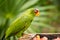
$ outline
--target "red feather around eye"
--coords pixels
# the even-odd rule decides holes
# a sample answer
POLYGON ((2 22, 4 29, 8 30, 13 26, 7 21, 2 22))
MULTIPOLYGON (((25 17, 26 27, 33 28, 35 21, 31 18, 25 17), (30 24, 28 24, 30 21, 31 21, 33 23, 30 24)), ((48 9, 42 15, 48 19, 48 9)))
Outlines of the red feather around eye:
POLYGON ((39 12, 38 9, 35 9, 34 12, 37 13, 39 12))
POLYGON ((36 16, 39 16, 39 10, 37 9, 34 10, 36 16))

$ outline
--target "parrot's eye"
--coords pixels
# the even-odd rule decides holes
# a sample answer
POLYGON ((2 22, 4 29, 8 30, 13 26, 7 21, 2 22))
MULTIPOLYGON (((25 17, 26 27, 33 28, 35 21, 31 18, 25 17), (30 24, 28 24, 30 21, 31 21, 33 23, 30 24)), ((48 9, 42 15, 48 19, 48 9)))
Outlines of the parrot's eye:
POLYGON ((34 10, 36 16, 39 16, 39 10, 37 9, 34 10))
POLYGON ((38 9, 35 9, 34 12, 37 13, 39 12, 38 9))

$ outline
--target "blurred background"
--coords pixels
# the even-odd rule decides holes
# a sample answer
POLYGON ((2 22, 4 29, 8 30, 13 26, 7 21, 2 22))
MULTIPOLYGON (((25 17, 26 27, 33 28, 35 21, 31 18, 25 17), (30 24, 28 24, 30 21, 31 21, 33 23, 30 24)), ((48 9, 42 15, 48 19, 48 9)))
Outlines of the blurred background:
MULTIPOLYGON (((26 29, 26 33, 60 33, 60 0, 33 0, 35 1, 31 0, 33 3, 36 1, 36 5, 35 3, 34 8, 38 8, 40 12, 40 16, 39 17, 35 17, 32 23, 28 29, 27 31, 26 29)), ((28 6, 28 5, 27 4, 27 6, 28 6)), ((32 7, 33 7, 33 6, 32 5, 32 7)))
POLYGON ((39 9, 40 13, 40 16, 39 17, 35 17, 29 28, 24 32, 27 33, 60 33, 60 0, 0 0, 0 35, 3 35, 6 30, 7 29, 9 24, 10 24, 15 20, 16 20, 17 17, 18 19, 18 15, 23 12, 30 8, 35 8, 39 9))

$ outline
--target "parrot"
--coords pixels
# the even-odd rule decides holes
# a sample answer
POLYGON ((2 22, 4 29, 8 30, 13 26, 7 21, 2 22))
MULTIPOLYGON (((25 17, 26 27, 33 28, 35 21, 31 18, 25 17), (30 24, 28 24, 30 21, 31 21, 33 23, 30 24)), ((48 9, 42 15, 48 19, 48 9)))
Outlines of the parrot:
POLYGON ((24 31, 27 30, 28 26, 29 27, 35 16, 39 16, 39 14, 40 14, 38 9, 34 8, 29 8, 31 9, 28 9, 22 13, 21 14, 18 18, 15 18, 17 19, 13 21, 8 28, 5 33, 5 38, 11 37, 11 36, 15 35, 19 37, 18 33, 19 34, 21 34, 19 35, 23 34, 24 31))

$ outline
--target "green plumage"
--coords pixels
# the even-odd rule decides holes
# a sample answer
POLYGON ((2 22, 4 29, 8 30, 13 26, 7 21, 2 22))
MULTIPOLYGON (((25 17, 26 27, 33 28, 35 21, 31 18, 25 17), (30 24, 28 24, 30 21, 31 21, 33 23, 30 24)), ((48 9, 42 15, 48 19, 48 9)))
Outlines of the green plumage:
MULTIPOLYGON (((21 34, 29 27, 34 17, 35 17, 34 8, 31 8, 27 10, 23 13, 14 21, 13 22, 9 27, 6 32, 5 38, 7 38, 13 35, 17 35, 18 36, 18 34, 21 34)), ((20 36, 22 35, 19 35, 20 36)))

